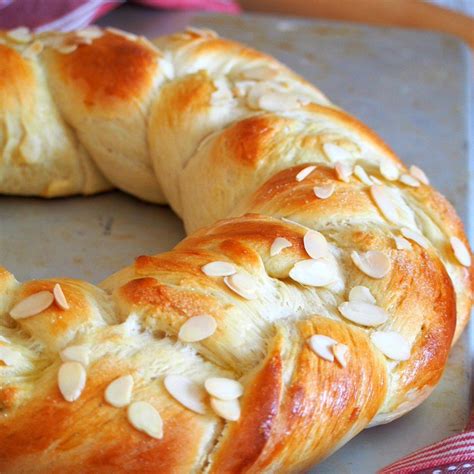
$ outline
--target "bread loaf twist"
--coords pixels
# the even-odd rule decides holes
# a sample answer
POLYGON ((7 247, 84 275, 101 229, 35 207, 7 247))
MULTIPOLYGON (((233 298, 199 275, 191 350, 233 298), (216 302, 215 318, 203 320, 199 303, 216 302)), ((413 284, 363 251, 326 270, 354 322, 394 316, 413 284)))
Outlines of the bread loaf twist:
POLYGON ((114 186, 148 201, 170 204, 193 233, 169 253, 142 257, 98 286, 65 278, 18 283, 10 272, 0 269, 0 472, 7 473, 111 472, 210 473, 297 472, 324 458, 369 425, 387 422, 409 411, 427 397, 440 378, 453 340, 465 327, 471 307, 474 276, 469 247, 460 220, 448 202, 430 186, 419 168, 406 168, 376 134, 331 103, 316 89, 272 58, 204 30, 190 30, 151 42, 123 32, 91 28, 73 33, 32 35, 24 28, 0 34, 0 193, 49 197, 100 192, 114 186))

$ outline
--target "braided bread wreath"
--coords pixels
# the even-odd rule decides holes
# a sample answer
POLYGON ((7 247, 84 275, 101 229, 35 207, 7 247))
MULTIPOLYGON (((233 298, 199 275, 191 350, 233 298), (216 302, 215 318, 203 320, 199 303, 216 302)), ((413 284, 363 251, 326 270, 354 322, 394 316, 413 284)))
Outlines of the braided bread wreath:
POLYGON ((406 168, 391 150, 368 128, 329 102, 321 92, 272 58, 208 31, 192 29, 151 42, 118 30, 93 28, 67 34, 47 33, 34 36, 22 28, 0 34, 0 192, 8 194, 50 197, 101 192, 114 186, 147 201, 170 204, 192 233, 170 252, 155 256, 143 256, 99 285, 71 279, 53 279, 20 283, 5 269, 0 269, 0 465, 1 473, 60 473, 131 472, 185 473, 298 472, 323 459, 368 426, 392 421, 421 403, 439 381, 452 343, 465 327, 470 313, 474 276, 469 247, 461 223, 451 205, 429 185, 425 174, 417 167, 406 168))

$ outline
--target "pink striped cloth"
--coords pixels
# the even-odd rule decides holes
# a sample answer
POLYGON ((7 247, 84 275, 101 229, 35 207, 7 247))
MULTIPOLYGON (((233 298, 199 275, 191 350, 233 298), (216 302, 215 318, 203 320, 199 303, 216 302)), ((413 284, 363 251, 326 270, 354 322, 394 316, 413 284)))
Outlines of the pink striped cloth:
POLYGON ((459 474, 474 473, 474 413, 468 425, 463 433, 449 437, 439 442, 418 450, 380 470, 378 474, 459 474))
MULTIPOLYGON (((0 0, 0 29, 7 29, 22 26, 26 26, 36 31, 55 30, 68 31, 85 27, 109 11, 125 3, 125 0, 0 0)), ((178 9, 209 10, 230 13, 235 13, 239 11, 237 3, 232 0, 134 0, 133 3, 155 8, 178 9)))

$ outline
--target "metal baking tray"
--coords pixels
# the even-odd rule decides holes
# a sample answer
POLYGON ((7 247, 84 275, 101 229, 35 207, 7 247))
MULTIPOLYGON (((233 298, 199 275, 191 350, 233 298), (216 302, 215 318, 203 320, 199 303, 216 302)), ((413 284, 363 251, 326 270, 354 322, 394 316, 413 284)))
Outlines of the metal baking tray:
MULTIPOLYGON (((472 205, 472 163, 469 159, 469 54, 466 46, 453 37, 428 32, 254 15, 235 17, 216 15, 198 15, 188 12, 166 13, 135 7, 123 7, 99 21, 101 25, 114 26, 151 37, 181 29, 190 24, 212 28, 224 36, 237 39, 275 56, 321 88, 332 100, 367 123, 388 142, 405 162, 419 165, 428 173, 434 185, 446 195, 467 223, 472 205)), ((71 276, 98 282, 111 273, 132 262, 137 255, 158 253, 169 249, 184 237, 184 230, 180 222, 167 207, 149 205, 117 191, 93 197, 46 200, 0 197, 0 262, 22 280, 55 276, 71 276)), ((321 474, 370 473, 417 448, 460 431, 467 420, 470 403, 470 345, 467 332, 453 350, 443 380, 430 398, 416 410, 391 424, 367 430, 310 472, 321 474)))

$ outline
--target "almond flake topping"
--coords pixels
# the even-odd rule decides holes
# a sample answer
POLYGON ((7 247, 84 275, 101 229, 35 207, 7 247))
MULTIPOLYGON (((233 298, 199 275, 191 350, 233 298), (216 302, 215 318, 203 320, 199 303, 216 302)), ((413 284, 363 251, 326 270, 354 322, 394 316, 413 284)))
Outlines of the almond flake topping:
POLYGON ((89 364, 89 358, 90 350, 88 346, 84 345, 72 345, 67 347, 60 352, 60 356, 63 362, 79 362, 86 368, 89 364))
POLYGON ((22 362, 23 357, 20 353, 10 348, 11 347, 0 346, 0 361, 2 361, 8 366, 13 366, 17 365, 22 362))
POLYGON ((138 401, 130 404, 127 410, 128 419, 132 426, 139 431, 143 432, 153 438, 160 439, 163 437, 163 423, 161 417, 156 409, 148 402, 138 401))
POLYGON ((43 51, 43 44, 42 42, 37 40, 38 41, 35 41, 30 45, 22 52, 22 56, 28 59, 33 59, 43 51))
POLYGON ((428 178, 422 169, 414 165, 411 165, 409 169, 411 176, 412 176, 416 179, 422 183, 426 185, 429 185, 429 180, 428 178))
POLYGON ((387 188, 383 185, 374 185, 370 187, 370 191, 371 195, 375 202, 377 206, 387 220, 393 223, 396 223, 398 219, 398 214, 397 209, 387 191, 387 188))
POLYGON ((206 414, 205 396, 205 392, 203 388, 195 382, 185 376, 177 375, 169 375, 165 377, 164 382, 165 387, 171 396, 184 406, 190 410, 200 414, 206 414))
POLYGON ((420 233, 406 227, 402 227, 401 230, 402 235, 408 239, 415 242, 422 247, 422 248, 427 249, 430 247, 430 243, 428 239, 427 239, 420 233))
POLYGON ((69 402, 73 402, 79 398, 86 384, 86 371, 83 365, 78 362, 64 362, 60 367, 58 373, 58 381, 59 389, 65 400, 69 402))
POLYGON ((311 258, 316 259, 322 258, 327 256, 329 252, 328 244, 324 235, 317 231, 309 230, 304 236, 303 240, 305 249, 308 254, 311 258))
POLYGON ((237 381, 232 379, 220 377, 211 377, 206 380, 204 385, 206 390, 211 396, 220 400, 233 400, 238 398, 242 396, 243 392, 243 386, 237 381))
POLYGON ((123 30, 112 27, 107 27, 106 30, 108 32, 124 38, 130 41, 135 41, 138 39, 137 35, 131 33, 123 30))
POLYGON ((210 403, 213 410, 217 415, 229 421, 237 421, 240 417, 240 405, 238 399, 230 400, 222 400, 215 398, 211 397, 210 403))
POLYGON ((380 279, 386 276, 389 272, 391 268, 391 261, 385 254, 379 251, 370 250, 364 253, 359 253, 356 251, 351 252, 351 258, 354 264, 364 273, 370 277, 376 279, 380 279))
POLYGON ((200 28, 189 26, 188 26, 185 31, 202 37, 209 38, 216 38, 218 37, 218 33, 211 29, 205 28, 200 28))
POLYGON ((242 72, 242 76, 247 79, 261 81, 263 81, 275 79, 278 74, 278 70, 271 66, 261 65, 259 66, 255 66, 245 70, 242 72))
POLYGON ((201 269, 205 275, 212 277, 219 277, 234 275, 237 271, 234 265, 230 263, 222 261, 214 261, 204 265, 201 269))
POLYGON ((341 314, 347 319, 357 324, 365 326, 377 326, 386 322, 389 316, 384 309, 376 305, 359 301, 349 301, 341 304, 338 308, 341 314))
POLYGON ((301 284, 310 286, 319 287, 327 286, 332 283, 337 279, 335 266, 333 262, 323 259, 314 260, 314 258, 297 262, 289 272, 289 276, 295 281, 301 284))
POLYGON ((406 174, 404 174, 400 176, 399 181, 408 186, 413 187, 418 187, 420 186, 420 182, 414 177, 412 175, 406 174))
POLYGON ((387 160, 382 161, 379 168, 380 172, 381 175, 386 179, 390 181, 395 181, 399 178, 400 174, 399 168, 392 162, 387 159, 387 160))
POLYGON ((315 164, 310 166, 306 167, 299 171, 297 175, 296 176, 296 181, 300 182, 302 181, 312 173, 316 168, 315 164))
POLYGON ((257 298, 255 283, 253 279, 249 275, 245 273, 240 272, 233 275, 224 278, 224 283, 233 291, 245 299, 252 300, 257 298))
POLYGON ((195 342, 203 340, 213 335, 217 328, 216 320, 212 316, 206 315, 201 315, 197 316, 194 316, 188 319, 180 328, 178 336, 179 339, 184 342, 195 342))
POLYGON ((10 30, 6 33, 7 37, 17 42, 26 43, 32 40, 32 35, 27 27, 18 27, 18 28, 10 30))
POLYGON ((370 186, 374 183, 373 182, 366 172, 364 168, 360 165, 356 165, 354 169, 354 173, 360 181, 369 186, 370 186))
MULTIPOLYGON (((90 26, 77 31, 76 35, 82 38, 85 38, 93 40, 103 36, 103 32, 100 28, 92 26, 90 26)), ((111 30, 107 29, 105 29, 109 31, 111 30)), ((113 27, 112 30, 114 30, 113 27)))
POLYGON ((335 184, 333 183, 329 183, 331 184, 321 186, 317 186, 313 188, 313 191, 316 197, 320 199, 326 199, 330 197, 334 193, 335 189, 335 184))
POLYGON ((372 181, 376 184, 379 185, 383 185, 384 183, 379 179, 375 176, 371 175, 369 176, 372 181))
POLYGON ((313 352, 320 357, 325 360, 332 362, 334 361, 334 354, 332 350, 332 347, 337 344, 337 341, 327 336, 318 334, 312 336, 308 339, 308 343, 313 352))
POLYGON ((273 91, 274 92, 269 92, 259 97, 257 103, 258 103, 258 107, 264 110, 272 112, 277 112, 284 111, 297 108, 301 105, 298 97, 292 94, 273 91))
POLYGON ((41 291, 31 295, 21 301, 12 308, 10 312, 11 317, 16 320, 27 318, 36 315, 49 308, 53 302, 54 298, 53 294, 49 291, 41 291))
POLYGON ((77 45, 65 45, 57 48, 57 51, 62 54, 69 54, 73 52, 77 49, 77 45))
POLYGON ((404 361, 409 359, 411 350, 410 345, 406 339, 398 333, 393 331, 376 331, 371 334, 371 339, 374 345, 387 357, 393 360, 404 361))
POLYGON ((468 249, 464 243, 457 237, 451 237, 450 241, 454 254, 456 258, 460 264, 466 267, 470 267, 471 263, 471 255, 468 249))
POLYGON ((270 256, 273 257, 279 254, 283 250, 292 246, 291 242, 285 238, 279 237, 277 237, 273 242, 270 249, 270 256))
POLYGON ((333 352, 336 359, 339 363, 344 369, 347 365, 347 357, 349 349, 347 345, 340 343, 338 343, 333 346, 332 347, 333 352))
POLYGON ((125 375, 116 379, 109 384, 106 389, 104 395, 106 402, 113 406, 117 408, 125 407, 131 402, 132 396, 132 392, 134 383, 132 375, 125 375))
POLYGON ((410 242, 403 237, 397 236, 395 236, 394 239, 396 247, 399 250, 412 250, 412 246, 411 246, 410 242))
POLYGON ((338 162, 335 166, 336 176, 337 174, 338 179, 344 182, 349 182, 350 180, 351 175, 353 174, 353 170, 352 166, 347 163, 338 162))
POLYGON ((376 304, 376 300, 370 291, 370 289, 364 286, 355 286, 350 290, 349 295, 349 302, 356 302, 354 301, 364 302, 372 304, 376 304))
POLYGON ((322 147, 324 152, 328 159, 332 162, 336 162, 352 160, 353 158, 351 153, 345 149, 333 143, 324 143, 322 147))
POLYGON ((53 290, 53 294, 56 302, 59 307, 64 310, 68 310, 70 307, 65 296, 61 286, 58 282, 54 287, 53 290))

